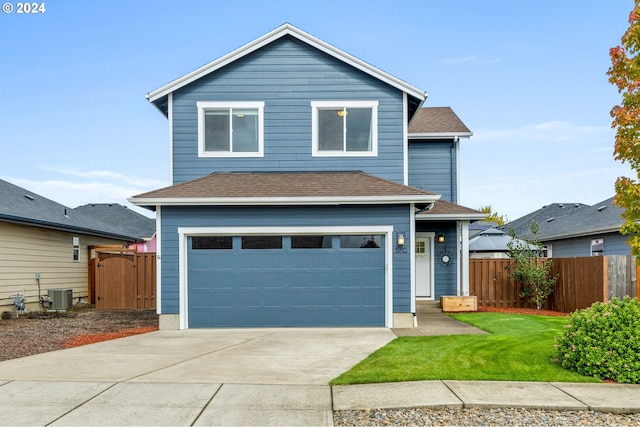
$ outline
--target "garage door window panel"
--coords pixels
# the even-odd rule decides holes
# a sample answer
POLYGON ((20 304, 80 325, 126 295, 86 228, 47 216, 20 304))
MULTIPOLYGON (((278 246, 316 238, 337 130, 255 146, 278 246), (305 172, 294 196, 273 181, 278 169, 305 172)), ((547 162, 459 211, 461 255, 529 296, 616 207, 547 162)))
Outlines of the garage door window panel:
POLYGON ((283 249, 282 240, 283 240, 282 236, 242 236, 242 250, 253 249, 263 250, 266 249, 283 249))
POLYGON ((383 235, 347 235, 345 236, 341 236, 341 248, 366 249, 379 249, 383 247, 383 235))
POLYGON ((291 249, 332 249, 332 236, 318 235, 292 235, 291 238, 291 249))
POLYGON ((230 236, 196 236, 192 238, 192 249, 197 250, 209 249, 220 250, 229 250, 233 249, 233 238, 230 236))

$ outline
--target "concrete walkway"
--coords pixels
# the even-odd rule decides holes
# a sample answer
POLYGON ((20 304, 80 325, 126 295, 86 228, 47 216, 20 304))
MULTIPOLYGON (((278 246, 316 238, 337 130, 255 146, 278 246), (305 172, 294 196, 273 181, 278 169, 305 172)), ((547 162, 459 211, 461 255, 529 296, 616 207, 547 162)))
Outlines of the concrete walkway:
POLYGON ((332 411, 348 409, 419 407, 517 407, 625 412, 640 412, 640 385, 549 383, 428 381, 328 387, 329 381, 395 337, 388 328, 335 328, 330 329, 261 329, 161 331, 60 351, 0 362, 0 425, 332 425, 332 411))

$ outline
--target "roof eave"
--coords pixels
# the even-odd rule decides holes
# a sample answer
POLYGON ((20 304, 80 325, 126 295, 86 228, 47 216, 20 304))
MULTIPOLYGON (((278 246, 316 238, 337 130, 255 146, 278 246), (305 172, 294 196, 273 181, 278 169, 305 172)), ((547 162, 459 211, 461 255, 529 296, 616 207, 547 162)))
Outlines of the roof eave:
POLYGON ((7 215, 0 215, 0 221, 8 222, 22 225, 39 227, 48 229, 74 233, 84 234, 101 237, 112 238, 127 241, 136 241, 140 240, 138 237, 125 235, 92 229, 74 226, 34 219, 7 215))
POLYGON ((147 94, 146 97, 151 103, 199 79, 204 76, 225 66, 253 52, 286 35, 290 35, 330 55, 411 95, 421 100, 426 99, 427 93, 337 48, 287 23, 227 54, 147 94))
POLYGON ((581 231, 572 233, 562 234, 558 234, 550 236, 543 236, 539 237, 539 240, 545 242, 555 240, 561 240, 573 238, 591 236, 596 234, 611 233, 620 233, 621 225, 614 227, 610 227, 581 231))
POLYGON ((417 214, 415 217, 416 220, 424 221, 437 220, 453 220, 451 219, 460 220, 473 220, 473 221, 485 219, 488 215, 484 213, 480 214, 472 214, 474 213, 464 214, 459 213, 457 214, 448 214, 444 213, 440 214, 430 214, 427 213, 423 214, 417 214))
POLYGON ((465 138, 469 138, 473 136, 473 132, 427 132, 425 133, 409 133, 408 135, 409 139, 446 139, 465 138))
POLYGON ((433 203, 439 199, 441 195, 397 195, 395 196, 361 196, 339 197, 224 197, 205 197, 151 198, 134 197, 127 200, 132 203, 139 206, 248 206, 305 205, 329 205, 352 204, 395 204, 418 203, 433 203))

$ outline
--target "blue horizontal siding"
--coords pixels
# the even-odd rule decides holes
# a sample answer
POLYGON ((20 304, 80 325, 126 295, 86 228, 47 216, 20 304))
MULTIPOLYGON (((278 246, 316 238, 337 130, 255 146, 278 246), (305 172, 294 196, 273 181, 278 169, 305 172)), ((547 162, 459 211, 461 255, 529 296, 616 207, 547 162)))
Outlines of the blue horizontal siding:
POLYGON ((173 93, 173 173, 174 185, 217 171, 263 171, 296 170, 329 171, 338 170, 359 170, 398 182, 403 183, 403 99, 402 92, 350 66, 295 39, 284 37, 173 93), (324 158, 312 157, 311 136, 311 100, 378 100, 378 157, 324 158), (263 158, 199 158, 197 154, 197 101, 224 101, 264 101, 264 131, 265 145, 263 158))
POLYGON ((624 236, 619 233, 608 233, 608 234, 558 240, 547 242, 552 244, 552 256, 555 258, 578 257, 586 257, 591 256, 591 239, 604 238, 604 255, 630 255, 630 247, 627 243, 627 236, 624 236))
MULTIPOLYGON (((293 207, 163 207, 161 219, 162 271, 162 284, 161 313, 166 314, 179 314, 179 264, 178 227, 207 227, 304 226, 375 226, 390 225, 407 236, 410 229, 410 209, 408 205, 393 205, 377 206, 361 205, 357 206, 315 206, 293 207)), ((410 257, 408 253, 393 254, 393 312, 410 312, 411 301, 410 282, 410 257)), ((406 245, 412 244, 407 237, 406 245)))
POLYGON ((456 145, 451 141, 413 141, 409 143, 409 159, 408 163, 409 185, 442 195, 442 200, 450 201, 457 204, 456 159, 456 145))
POLYGON ((449 295, 457 295, 457 272, 459 268, 459 255, 457 252, 457 231, 455 222, 448 222, 416 221, 416 232, 434 232, 436 237, 442 233, 445 237, 445 243, 434 242, 434 251, 433 255, 434 269, 434 298, 439 300, 440 296, 449 295), (448 266, 441 265, 438 261, 443 251, 446 251, 450 254, 451 262, 448 266))

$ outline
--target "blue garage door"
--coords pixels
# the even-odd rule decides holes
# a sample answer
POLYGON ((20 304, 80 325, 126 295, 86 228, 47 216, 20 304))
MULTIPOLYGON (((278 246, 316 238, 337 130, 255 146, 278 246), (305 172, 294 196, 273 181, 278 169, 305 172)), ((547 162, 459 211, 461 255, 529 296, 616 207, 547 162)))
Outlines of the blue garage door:
POLYGON ((333 236, 310 236, 206 236, 188 237, 188 327, 279 327, 322 326, 385 326, 385 262, 383 235, 333 236))

